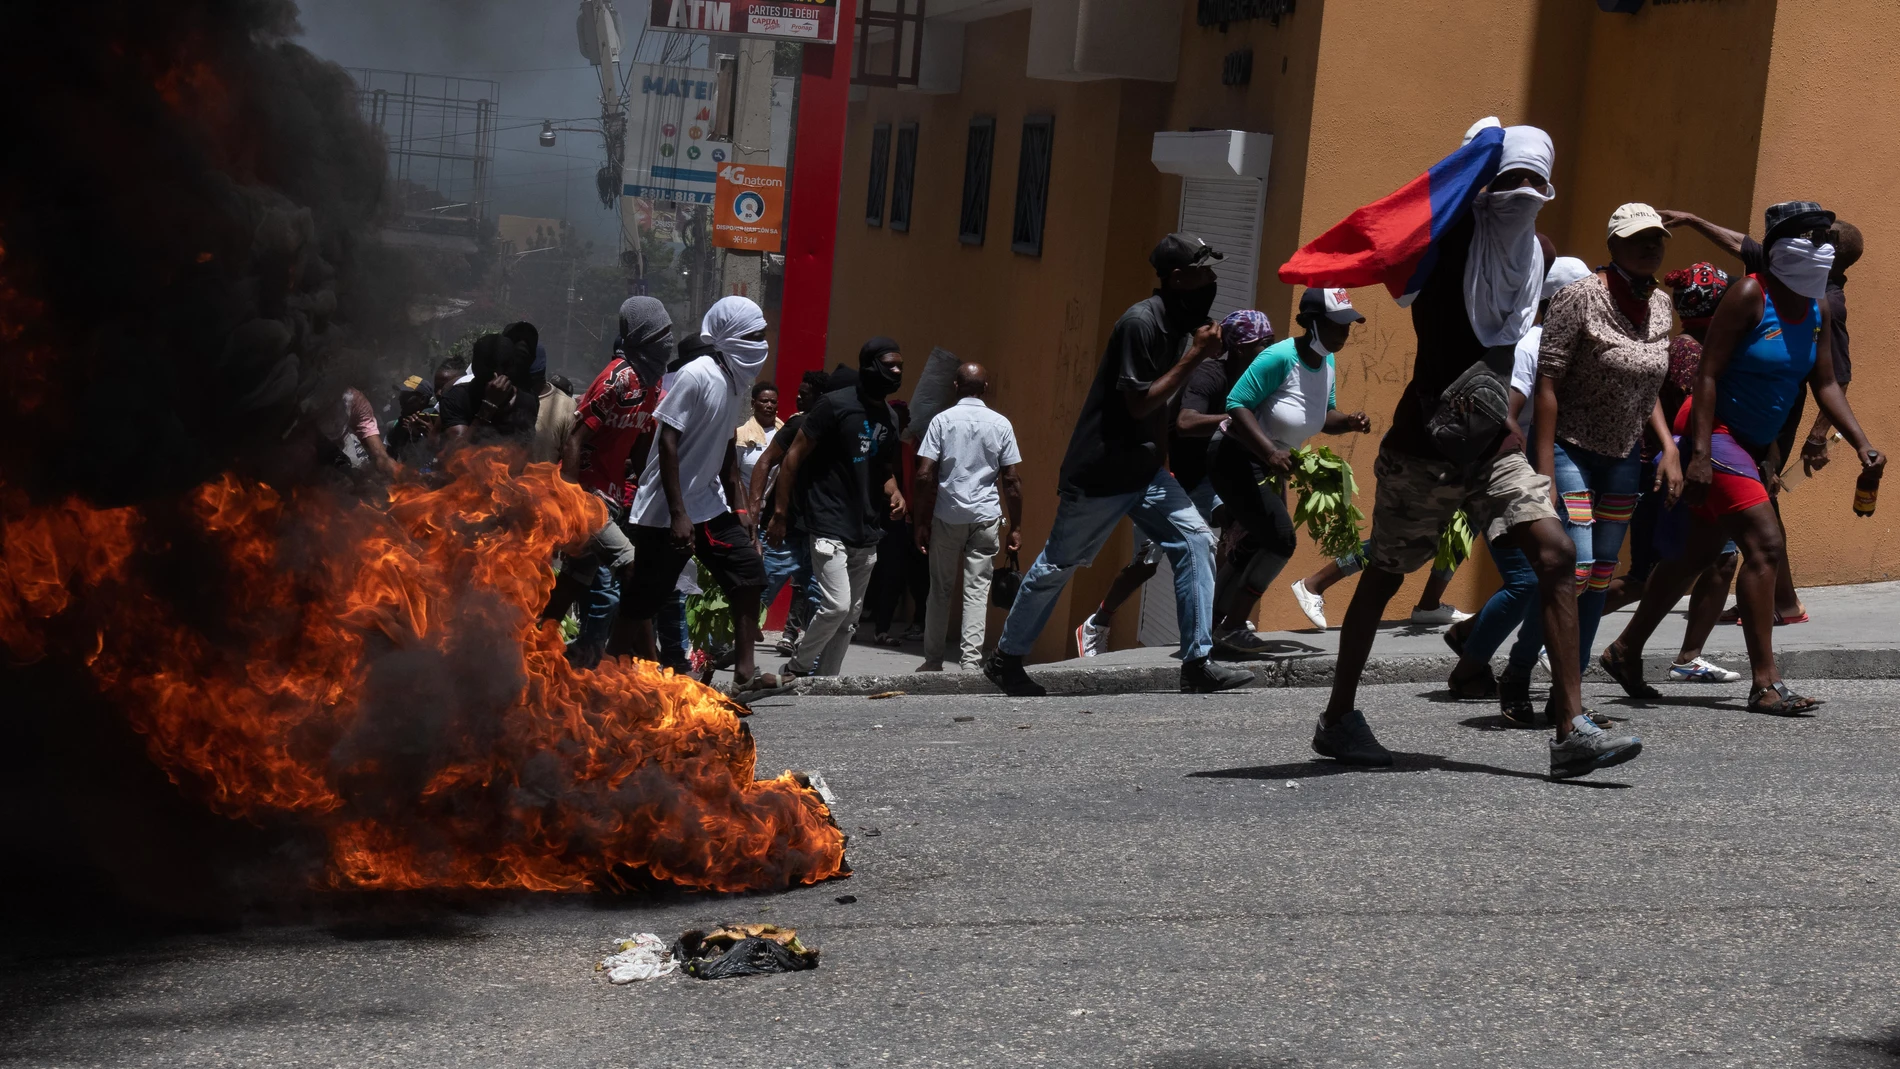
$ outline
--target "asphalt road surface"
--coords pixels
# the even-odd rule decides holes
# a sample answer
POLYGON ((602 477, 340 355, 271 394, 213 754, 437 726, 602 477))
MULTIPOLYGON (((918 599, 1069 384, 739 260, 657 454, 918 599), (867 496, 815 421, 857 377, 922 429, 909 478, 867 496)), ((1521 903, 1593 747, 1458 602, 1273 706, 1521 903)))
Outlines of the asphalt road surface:
POLYGON ((781 895, 634 901, 548 897, 466 908, 411 924, 272 926, 63 948, 54 932, 0 961, 0 1064, 43 1066, 1147 1066, 1900 1066, 1900 930, 1895 717, 1900 684, 1841 682, 1806 688, 1832 701, 1815 720, 1774 720, 1741 711, 1741 688, 1670 688, 1689 704, 1633 709, 1590 687, 1597 707, 1629 717, 1650 747, 1638 761, 1568 785, 1547 782, 1543 735, 1496 729, 1484 704, 1452 704, 1416 685, 1368 691, 1370 720, 1401 761, 1393 771, 1353 772, 1311 759, 1306 745, 1321 692, 1297 690, 1018 701, 1002 698, 790 699, 753 717, 763 770, 820 769, 838 795, 855 877, 781 895), (728 920, 790 924, 824 951, 816 972, 716 982, 679 978, 614 988, 592 970, 616 933, 678 931, 728 920))

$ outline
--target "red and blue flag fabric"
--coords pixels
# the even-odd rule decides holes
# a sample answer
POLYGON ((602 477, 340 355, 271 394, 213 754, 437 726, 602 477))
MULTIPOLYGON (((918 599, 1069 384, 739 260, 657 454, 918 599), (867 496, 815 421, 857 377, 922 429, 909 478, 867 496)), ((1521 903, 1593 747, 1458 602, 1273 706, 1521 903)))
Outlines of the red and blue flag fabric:
POLYGON ((1411 303, 1436 263, 1439 241, 1469 213, 1476 192, 1496 177, 1505 131, 1495 126, 1479 130, 1471 140, 1392 194, 1359 209, 1296 252, 1277 272, 1282 281, 1309 285, 1355 287, 1383 284, 1403 308, 1411 303))

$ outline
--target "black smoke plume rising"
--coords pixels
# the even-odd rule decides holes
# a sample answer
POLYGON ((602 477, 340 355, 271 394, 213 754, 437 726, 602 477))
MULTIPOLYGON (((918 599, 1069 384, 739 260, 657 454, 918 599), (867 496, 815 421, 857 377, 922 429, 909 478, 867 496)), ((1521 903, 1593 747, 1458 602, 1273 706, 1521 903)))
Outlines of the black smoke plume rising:
POLYGON ((844 874, 843 833, 797 776, 755 781, 752 740, 731 709, 695 684, 628 661, 572 672, 556 637, 535 627, 554 551, 585 541, 606 519, 600 503, 543 465, 528 471, 478 447, 443 458, 444 481, 398 480, 381 509, 328 487, 316 428, 339 411, 344 384, 371 388, 378 343, 402 338, 404 267, 373 241, 385 164, 377 136, 358 118, 346 73, 288 42, 296 11, 286 0, 103 0, 0 5, 0 99, 7 100, 11 156, 0 177, 0 654, 21 661, 0 668, 0 750, 15 766, 0 775, 0 851, 13 878, 0 881, 0 922, 39 915, 6 907, 4 896, 32 890, 63 903, 88 879, 163 912, 216 919, 293 889, 601 891, 656 881, 715 891, 773 890, 844 874))
POLYGON ((0 273, 31 310, 4 340, 0 461, 10 485, 41 498, 77 491, 101 505, 134 502, 189 486, 242 460, 281 460, 282 450, 257 447, 280 439, 321 383, 325 366, 345 347, 346 323, 367 334, 389 323, 396 306, 381 287, 365 286, 359 259, 382 200, 384 157, 377 135, 358 117, 346 72, 289 42, 297 12, 288 0, 97 0, 85 3, 9 3, 0 16, 0 98, 8 101, 11 161, 0 174, 0 273))
MULTIPOLYGON (((389 336, 399 321, 401 267, 367 239, 380 209, 385 161, 378 135, 358 117, 346 72, 291 43, 297 11, 287 0, 36 0, 0 5, 0 100, 6 101, 8 162, 0 171, 0 493, 9 506, 44 505, 76 496, 100 506, 149 503, 155 585, 215 632, 217 569, 166 520, 166 502, 223 470, 247 470, 282 486, 315 469, 306 436, 318 406, 337 402, 338 375, 368 362, 362 338, 389 336)), ((201 877, 258 828, 214 821, 178 796, 79 669, 85 635, 53 633, 44 660, 0 669, 11 710, 0 727, 13 770, 0 790, 0 841, 21 877, 4 891, 62 901, 102 870, 116 891, 190 911, 212 893, 201 877)))

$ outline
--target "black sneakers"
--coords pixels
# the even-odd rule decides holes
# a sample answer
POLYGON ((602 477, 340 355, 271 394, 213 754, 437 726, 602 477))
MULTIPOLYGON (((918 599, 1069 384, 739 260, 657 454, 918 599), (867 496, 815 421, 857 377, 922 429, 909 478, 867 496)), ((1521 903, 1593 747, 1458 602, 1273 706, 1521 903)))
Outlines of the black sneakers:
POLYGON ((1327 727, 1323 720, 1318 724, 1311 744, 1314 751, 1322 756, 1332 758, 1344 764, 1378 767, 1393 765, 1393 756, 1377 740, 1366 721, 1362 711, 1356 709, 1345 715, 1337 724, 1327 727))
POLYGON ((1022 665, 1022 658, 996 651, 983 664, 984 675, 1007 695, 1014 697, 1042 697, 1047 695, 1046 689, 1028 676, 1022 665))
POLYGON ((1233 689, 1255 682, 1255 677, 1252 672, 1227 666, 1204 657, 1199 659, 1183 662, 1180 672, 1180 693, 1211 693, 1233 689))

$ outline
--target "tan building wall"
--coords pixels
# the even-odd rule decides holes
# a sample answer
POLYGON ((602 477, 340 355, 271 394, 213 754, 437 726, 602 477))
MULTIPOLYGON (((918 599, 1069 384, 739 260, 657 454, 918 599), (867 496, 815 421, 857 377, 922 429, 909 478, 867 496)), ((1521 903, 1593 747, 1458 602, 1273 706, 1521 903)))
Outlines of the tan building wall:
MULTIPOLYGON (((1769 65, 1750 229, 1760 233, 1762 211, 1769 203, 1794 198, 1818 200, 1864 231, 1868 253, 1849 274, 1848 294, 1855 364, 1849 399, 1876 448, 1900 450, 1900 407, 1894 403, 1900 376, 1893 340, 1900 335, 1900 307, 1891 296, 1900 291, 1900 205, 1893 196, 1900 163, 1900 6, 1844 0, 1786 0, 1775 10, 1774 51, 1769 65)), ((1858 467, 1842 443, 1835 444, 1835 463, 1783 501, 1793 567, 1798 584, 1827 585, 1893 579, 1900 570, 1900 538, 1893 487, 1873 518, 1853 517, 1849 504, 1858 467)))
MULTIPOLYGON (((1582 0, 1489 0, 1457 6, 1386 0, 1326 0, 1302 6, 1277 27, 1262 19, 1203 29, 1184 1, 1179 73, 1175 83, 1041 81, 1023 77, 1027 12, 969 26, 962 93, 938 97, 875 89, 852 116, 831 341, 833 360, 849 360, 868 333, 893 333, 916 358, 938 344, 988 364, 997 383, 992 401, 1018 424, 1029 499, 1025 551, 1038 548, 1053 514, 1056 469, 1113 319, 1152 287, 1145 252, 1176 222, 1181 185, 1148 163, 1154 131, 1226 127, 1273 134, 1256 301, 1286 336, 1296 295, 1274 272, 1292 250, 1361 205, 1393 190, 1455 147, 1466 126, 1483 115, 1546 126, 1557 144, 1557 197, 1540 224, 1564 253, 1600 263, 1604 220, 1624 200, 1645 200, 1757 231, 1764 204, 1797 196, 1820 198, 1867 231, 1871 253, 1854 275, 1857 398, 1871 398, 1891 381, 1879 348, 1894 326, 1872 298, 1900 259, 1884 248, 1894 138, 1900 83, 1894 79, 1900 16, 1860 0, 1818 0, 1798 6, 1757 0, 1651 6, 1636 16, 1604 14, 1582 0), (871 123, 920 121, 919 174, 910 233, 865 227, 861 209, 871 123), (1057 115, 1049 224, 1041 259, 1010 253, 1007 236, 1022 115, 1042 111, 1057 115), (994 114, 999 121, 988 240, 980 250, 955 244, 965 128, 970 114, 994 114), (1255 52, 1250 85, 1220 85, 1221 57, 1243 46, 1255 52), (1832 93, 1858 101, 1853 108, 1819 108, 1832 93), (1823 150, 1840 137, 1856 147, 1850 154, 1823 150), (1848 40, 1863 63, 1843 61, 1848 40)), ((1374 434, 1321 440, 1353 461, 1368 514, 1374 490, 1371 465, 1415 356, 1410 317, 1379 288, 1354 293, 1368 319, 1337 358, 1339 406, 1371 415, 1374 434)), ((1900 554, 1883 518, 1855 523, 1845 506, 1854 474, 1844 462, 1790 501, 1832 501, 1824 517, 1791 533, 1798 577, 1807 584, 1885 578, 1900 554)), ((1036 652, 1043 659, 1069 655, 1069 634, 1128 556, 1125 530, 1077 577, 1036 652)), ((1306 541, 1255 617, 1262 628, 1305 626, 1284 586, 1324 562, 1306 541)), ((1450 601, 1472 609, 1496 582, 1483 551, 1453 584, 1450 601)), ((1720 255, 1692 234, 1673 242, 1669 267, 1720 255)), ((1410 578, 1388 615, 1404 616, 1425 578, 1410 578)), ((1350 579, 1328 595, 1336 619, 1354 589, 1350 579)), ((1877 443, 1887 438, 1884 411, 1868 418, 1877 443)))

